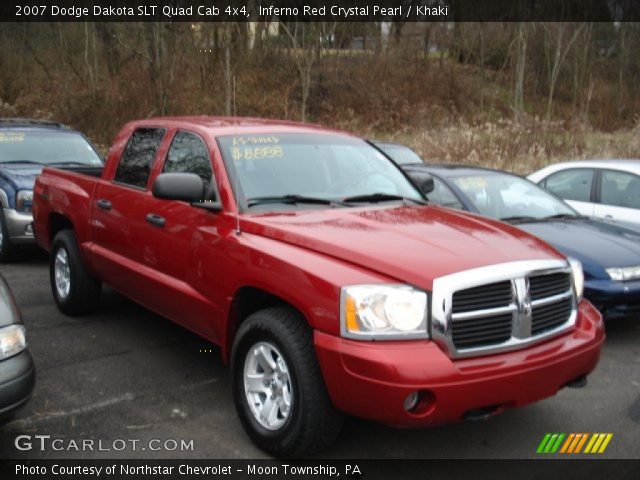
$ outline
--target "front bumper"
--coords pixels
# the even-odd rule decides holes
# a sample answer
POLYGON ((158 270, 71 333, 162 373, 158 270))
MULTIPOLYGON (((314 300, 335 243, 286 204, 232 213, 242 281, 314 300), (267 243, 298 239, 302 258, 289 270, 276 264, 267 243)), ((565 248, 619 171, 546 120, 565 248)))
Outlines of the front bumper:
POLYGON ((621 282, 615 281, 608 279, 602 280, 587 280, 585 283, 585 297, 589 299, 602 313, 605 320, 611 320, 630 317, 640 317, 640 280, 621 282))
POLYGON ((4 208, 4 218, 11 243, 16 245, 27 244, 35 244, 35 238, 33 232, 33 216, 30 214, 24 214, 12 209, 4 208))
POLYGON ((482 357, 452 360, 432 341, 393 342, 366 342, 350 340, 315 331, 314 340, 324 378, 331 398, 335 406, 345 413, 395 426, 412 427, 429 426, 458 421, 475 412, 483 411, 495 414, 509 408, 522 406, 551 396, 568 383, 591 372, 597 364, 604 335, 604 326, 601 315, 589 302, 584 301, 580 304, 576 328, 570 332, 525 349, 482 357), (403 404, 407 396, 416 391, 423 392, 418 411, 407 412, 403 404))
POLYGON ((24 351, 6 360, 0 361, 0 415, 6 414, 22 406, 30 397, 34 387, 35 381, 35 369, 31 355, 26 349, 24 351))

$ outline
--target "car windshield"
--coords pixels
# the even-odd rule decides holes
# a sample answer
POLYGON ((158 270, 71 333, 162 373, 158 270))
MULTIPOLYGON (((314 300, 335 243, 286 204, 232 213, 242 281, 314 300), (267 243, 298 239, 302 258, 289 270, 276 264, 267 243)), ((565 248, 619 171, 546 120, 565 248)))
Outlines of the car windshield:
POLYGON ((418 154, 408 147, 399 144, 377 143, 375 145, 395 162, 400 165, 417 164, 423 163, 422 159, 418 155, 418 154))
POLYGON ((451 179, 452 183, 460 189, 481 214, 492 218, 504 220, 531 219, 542 219, 563 216, 573 217, 578 215, 572 208, 536 185, 524 179, 511 175, 493 172, 485 172, 476 174, 455 176, 451 179))
POLYGON ((324 134, 270 133, 264 134, 224 136, 217 139, 226 164, 235 171, 240 192, 250 206, 282 203, 286 208, 316 205, 331 207, 367 203, 395 202, 406 200, 421 202, 423 197, 402 172, 380 152, 364 141, 356 138, 338 135, 324 134))
POLYGON ((0 131, 0 163, 32 163, 45 165, 66 164, 78 164, 92 166, 98 166, 102 164, 101 159, 87 140, 81 135, 75 132, 32 129, 9 129, 0 131))

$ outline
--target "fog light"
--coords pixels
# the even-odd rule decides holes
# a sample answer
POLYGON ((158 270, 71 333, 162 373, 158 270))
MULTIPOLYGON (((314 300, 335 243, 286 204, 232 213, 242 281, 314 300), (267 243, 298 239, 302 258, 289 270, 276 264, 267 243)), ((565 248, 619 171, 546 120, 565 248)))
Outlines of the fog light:
POLYGON ((33 236, 33 225, 34 224, 30 223, 25 227, 25 235, 33 236))
POLYGON ((404 401, 404 407, 406 411, 410 411, 414 409, 416 406, 419 400, 419 394, 417 391, 408 395, 404 401))

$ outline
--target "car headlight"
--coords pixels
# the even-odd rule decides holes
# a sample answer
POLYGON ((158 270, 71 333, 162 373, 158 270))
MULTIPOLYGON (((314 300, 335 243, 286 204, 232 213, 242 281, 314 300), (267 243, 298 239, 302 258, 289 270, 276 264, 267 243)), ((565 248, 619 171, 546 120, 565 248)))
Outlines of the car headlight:
POLYGON ((415 289, 407 285, 355 285, 341 288, 341 327, 342 335, 349 338, 368 339, 395 339, 428 338, 427 321, 428 296, 426 292, 415 289))
POLYGON ((607 268, 606 271, 612 280, 617 281, 624 281, 635 280, 640 279, 640 266, 632 266, 634 267, 611 268, 607 268))
POLYGON ((18 324, 14 324, 1 328, 0 329, 0 360, 3 360, 19 353, 25 349, 27 344, 26 341, 25 329, 23 325, 18 324))
POLYGON ((23 213, 30 213, 32 209, 33 199, 33 191, 29 190, 19 190, 16 195, 16 211, 23 213))
POLYGON ((584 275, 581 262, 576 259, 572 258, 568 258, 571 269, 572 278, 574 287, 578 300, 582 299, 583 294, 584 290, 584 275))

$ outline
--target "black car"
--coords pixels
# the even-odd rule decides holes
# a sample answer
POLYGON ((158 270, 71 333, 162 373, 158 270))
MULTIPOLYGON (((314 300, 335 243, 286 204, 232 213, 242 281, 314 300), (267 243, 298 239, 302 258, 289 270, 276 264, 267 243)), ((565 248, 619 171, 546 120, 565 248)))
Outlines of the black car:
POLYGON ((376 146, 400 165, 407 175, 418 183, 423 184, 426 173, 433 177, 432 191, 426 192, 429 202, 446 207, 468 211, 512 224, 544 240, 564 254, 581 262, 584 270, 584 294, 602 313, 606 320, 640 315, 640 235, 634 231, 584 217, 563 201, 530 181, 516 175, 487 168, 459 165, 427 165, 415 154, 419 161, 410 162, 406 151, 399 157, 398 150, 411 150, 405 146, 394 144, 395 151, 385 147, 385 143, 375 142, 376 146))
POLYGON ((26 336, 21 314, 11 291, 4 278, 0 275, 0 418, 6 419, 8 415, 28 401, 34 388, 35 378, 35 367, 31 356, 27 348, 26 336))

